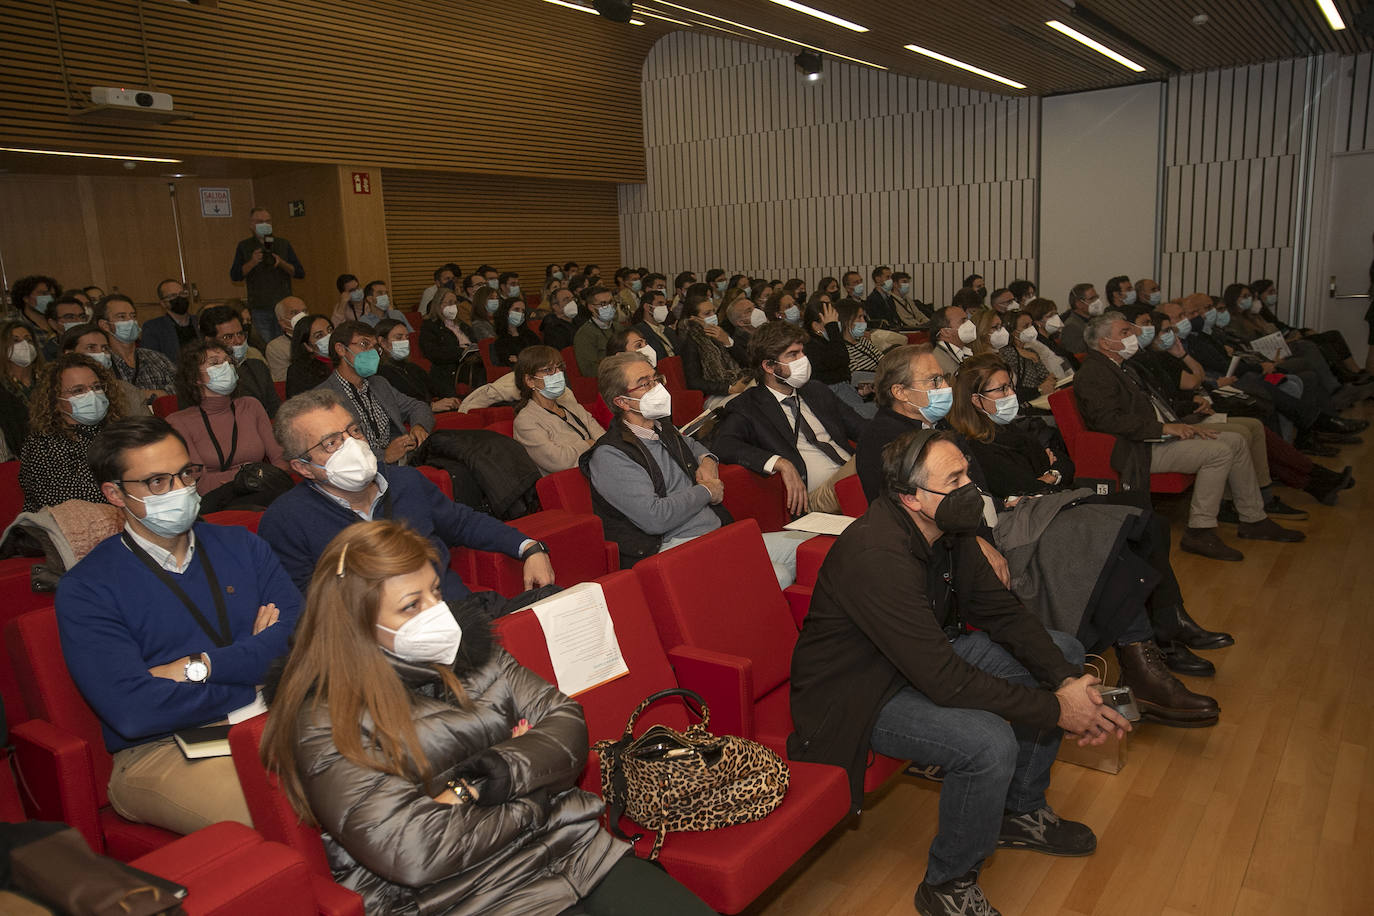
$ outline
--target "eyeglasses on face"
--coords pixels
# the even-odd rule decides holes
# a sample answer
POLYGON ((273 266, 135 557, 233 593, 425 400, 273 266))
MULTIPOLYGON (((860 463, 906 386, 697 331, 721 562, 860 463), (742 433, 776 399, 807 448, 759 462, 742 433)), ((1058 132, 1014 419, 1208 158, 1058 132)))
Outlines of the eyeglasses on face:
POLYGON ((1004 397, 1013 394, 1015 389, 1009 382, 995 388, 981 389, 978 393, 985 397, 992 398, 1004 397))
POLYGON ((106 386, 102 383, 98 382, 92 385, 80 385, 66 389, 62 389, 61 393, 63 397, 72 398, 78 397, 91 392, 106 392, 106 386))
POLYGON ((184 487, 194 486, 202 476, 204 469, 204 464, 190 463, 177 472, 156 474, 142 479, 121 480, 117 481, 120 487, 127 490, 127 486, 131 484, 139 484, 146 488, 152 495, 160 495, 169 492, 172 487, 172 482, 179 479, 184 487))
POLYGON ((662 384, 666 382, 665 376, 658 374, 654 374, 627 388, 627 393, 631 393, 648 390, 658 384, 662 384))
POLYGON ((331 433, 324 436, 315 444, 304 450, 299 457, 304 459, 317 449, 321 449, 327 454, 332 454, 338 451, 343 445, 347 438, 363 439, 364 435, 359 424, 355 422, 350 424, 345 430, 331 433))

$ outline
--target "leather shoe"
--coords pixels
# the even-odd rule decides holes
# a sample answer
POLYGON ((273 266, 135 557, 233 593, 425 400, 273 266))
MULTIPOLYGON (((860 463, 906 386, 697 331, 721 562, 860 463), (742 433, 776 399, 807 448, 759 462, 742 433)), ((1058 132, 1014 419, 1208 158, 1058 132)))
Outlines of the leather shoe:
POLYGON ((1214 677, 1216 669, 1213 663, 1192 653, 1188 647, 1177 641, 1158 641, 1159 648, 1170 671, 1180 674, 1197 677, 1214 677))
POLYGON ((1274 517, 1295 520, 1305 520, 1309 518, 1309 512, 1291 506, 1283 502, 1278 496, 1274 495, 1264 505, 1265 514, 1274 517))
POLYGON ((1219 706, 1212 697, 1192 692, 1170 673, 1158 645, 1151 641, 1143 641, 1115 647, 1121 670, 1121 684, 1131 687, 1143 718, 1176 727, 1206 727, 1216 724, 1220 713, 1219 706))
POLYGON ((1235 641, 1232 635, 1226 632, 1207 630, 1194 620, 1182 605, 1154 611, 1151 616, 1161 647, 1167 642, 1179 643, 1193 650, 1208 650, 1224 648, 1234 645, 1235 641))
POLYGON ((1299 531, 1282 527, 1270 519, 1266 518, 1255 522, 1240 522, 1237 529, 1238 538, 1255 539, 1289 543, 1299 542, 1305 540, 1305 534, 1299 531))
POLYGON ((1180 539, 1179 546, 1183 550, 1213 559, 1228 561, 1240 561, 1244 559, 1243 553, 1225 544, 1213 528, 1199 528, 1187 527, 1180 539))

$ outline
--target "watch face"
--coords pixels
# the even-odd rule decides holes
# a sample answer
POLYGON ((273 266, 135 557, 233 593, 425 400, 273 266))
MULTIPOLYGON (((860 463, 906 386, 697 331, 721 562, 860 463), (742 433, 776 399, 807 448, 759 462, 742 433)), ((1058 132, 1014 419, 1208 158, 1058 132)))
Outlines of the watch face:
POLYGON ((186 675, 188 680, 195 682, 204 681, 208 675, 208 669, 204 662, 197 660, 189 663, 186 667, 186 675))

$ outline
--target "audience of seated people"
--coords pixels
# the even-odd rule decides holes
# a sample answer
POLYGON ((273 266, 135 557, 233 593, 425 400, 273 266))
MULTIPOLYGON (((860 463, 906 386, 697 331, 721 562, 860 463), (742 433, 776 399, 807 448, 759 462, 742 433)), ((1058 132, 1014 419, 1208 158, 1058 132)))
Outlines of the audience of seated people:
POLYGON ((583 300, 589 316, 575 332, 573 345, 579 373, 584 377, 592 378, 597 376, 598 365, 604 356, 606 347, 618 326, 618 313, 613 293, 605 287, 595 286, 586 290, 583 300))
MULTIPOLYGON (((73 325, 67 329, 61 339, 60 352, 81 354, 88 357, 107 369, 111 368, 112 360, 111 343, 108 335, 94 323, 73 325)), ((116 378, 107 394, 108 398, 120 401, 124 417, 150 413, 148 397, 145 392, 124 380, 116 378)))
POLYGON ((502 301, 493 319, 497 337, 491 346, 491 360, 494 366, 513 367, 521 351, 527 347, 540 344, 540 337, 526 323, 528 306, 522 298, 508 297, 502 301))
POLYGON ((305 301, 295 296, 288 296, 278 302, 274 308, 274 312, 280 333, 267 342, 264 349, 264 356, 273 382, 285 382, 292 356, 292 337, 296 324, 309 314, 305 301))
POLYGON ((703 392, 707 408, 715 407, 741 392, 750 385, 750 375, 744 367, 747 357, 722 327, 713 301, 705 290, 695 288, 685 299, 683 316, 679 321, 677 330, 681 345, 680 353, 687 387, 703 392))
POLYGON ((128 296, 116 293, 104 297, 92 305, 92 318, 106 334, 109 340, 112 362, 111 367, 116 377, 133 385, 143 391, 148 402, 174 393, 175 358, 146 345, 146 331, 138 322, 134 303, 128 296))
POLYGON ((428 403, 401 394, 384 379, 376 376, 380 361, 373 327, 363 322, 349 321, 335 328, 329 338, 330 357, 334 370, 318 387, 334 391, 362 429, 365 441, 378 460, 391 464, 405 463, 413 451, 419 448, 434 428, 434 415, 428 403))
POLYGON ((443 393, 456 392, 459 384, 474 388, 484 383, 486 379, 477 345, 477 337, 470 322, 472 315, 472 301, 444 288, 434 297, 430 314, 421 323, 418 340, 421 355, 431 363, 430 373, 434 389, 443 393))
POLYGON ((578 401, 567 384, 567 369, 561 352, 549 346, 537 345, 521 351, 513 373, 520 399, 515 412, 513 436, 525 449, 544 475, 576 467, 582 455, 606 432, 578 401))
POLYGON ((433 374, 426 371, 410 359, 410 334, 404 324, 393 319, 384 319, 375 326, 377 348, 381 357, 377 373, 398 392, 417 401, 428 402, 435 413, 446 412, 457 409, 461 399, 452 394, 452 385, 447 395, 435 382, 433 374))
POLYGON ((272 433, 272 424, 265 408, 256 397, 245 394, 230 348, 215 338, 205 338, 182 347, 177 382, 185 407, 166 418, 183 440, 193 462, 205 468, 196 483, 205 513, 225 509, 264 508, 289 485, 289 468, 272 433), (280 475, 264 471, 263 464, 279 469, 280 475))

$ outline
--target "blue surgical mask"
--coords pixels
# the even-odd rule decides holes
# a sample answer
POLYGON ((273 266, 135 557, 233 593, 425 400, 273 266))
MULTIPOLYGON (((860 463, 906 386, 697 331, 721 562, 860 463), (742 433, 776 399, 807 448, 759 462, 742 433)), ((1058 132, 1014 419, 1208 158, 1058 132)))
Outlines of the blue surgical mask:
POLYGON ((1263 296, 1263 302, 1265 306, 1272 308, 1278 303, 1278 295, 1273 293, 1263 296))
POLYGON ((104 391, 90 391, 67 399, 71 408, 71 414, 74 420, 83 425, 92 426, 102 422, 108 411, 109 401, 104 391))
POLYGON ((493 278, 486 281, 489 288, 494 290, 499 288, 499 281, 497 278, 493 278))
POLYGON ((1216 314, 1216 327, 1225 327, 1231 323, 1232 317, 1231 313, 1228 311, 1221 311, 1216 314))
POLYGON ((519 297, 521 294, 521 288, 518 283, 512 283, 508 288, 508 297, 519 297))
POLYGON ((232 393, 237 385, 238 378, 236 369, 232 363, 226 362, 207 367, 207 380, 206 387, 216 395, 228 395, 232 393))
POLYGON ((141 333, 141 328, 139 322, 135 319, 129 319, 114 322, 114 335, 120 341, 126 343, 132 343, 138 340, 141 333))
POLYGON ((706 325, 714 327, 719 325, 719 320, 718 316, 714 314, 711 314, 706 316, 703 320, 706 325))
POLYGON ((1215 325, 1217 316, 1215 310, 1209 310, 1204 314, 1203 329, 1204 333, 1212 330, 1215 325))
POLYGON ((1139 340, 1139 344, 1141 348, 1147 347, 1154 340, 1156 333, 1156 329, 1151 325, 1139 329, 1137 333, 1139 340))
POLYGON ((1174 325, 1179 339, 1186 339, 1191 332, 1192 328, 1192 320, 1187 318, 1183 318, 1174 325))
POLYGON ((376 308, 382 311, 389 309, 390 303, 390 299, 388 294, 383 293, 376 296, 375 299, 375 304, 376 308))
POLYGON ((351 302, 356 303, 361 302, 364 298, 364 291, 360 288, 349 291, 349 297, 351 302))
POLYGON ((255 234, 260 238, 271 236, 273 233, 271 223, 262 222, 254 225, 255 234))
POLYGON ((1237 305, 1242 311, 1246 311, 1250 310, 1253 301, 1251 297, 1243 297, 1238 300, 1237 305))
POLYGON ((566 377, 564 371, 558 371, 545 376, 543 383, 542 394, 551 399, 556 399, 562 396, 567 390, 566 377))
POLYGON ((110 352, 95 352, 86 354, 86 355, 104 367, 108 369, 112 367, 112 358, 110 352))
POLYGON ((126 494, 126 498, 143 503, 146 515, 139 521, 153 533, 163 537, 175 537, 190 530, 200 511, 200 496, 196 487, 189 485, 160 494, 151 494, 142 498, 126 494))
POLYGON ((910 283, 904 281, 899 288, 899 292, 903 297, 907 296, 910 292, 910 283))
POLYGON ((231 346, 231 353, 235 362, 240 362, 246 357, 248 348, 247 342, 231 346))
POLYGON ((865 292, 865 287, 864 283, 860 282, 853 287, 853 295, 855 298, 859 298, 863 296, 865 292))
POLYGON ((925 391, 929 404, 925 407, 917 408, 930 423, 936 423, 947 415, 953 403, 953 389, 947 386, 925 391))
POLYGON ((637 293, 641 292, 642 288, 642 280, 634 280, 630 282, 630 287, 633 292, 637 293))
POLYGON ((801 311, 796 305, 792 305, 785 310, 783 314, 784 320, 793 325, 799 324, 801 316, 801 311))
POLYGON ((715 282, 715 286, 718 292, 723 293, 727 288, 728 284, 728 280, 722 279, 715 282))
POLYGON ((1177 336, 1174 330, 1170 329, 1160 334, 1158 341, 1162 350, 1171 350, 1177 341, 1177 336))
POLYGON ((551 279, 560 281, 564 279, 564 275, 562 271, 555 270, 551 274, 551 279))
POLYGON ((608 303, 597 308, 597 317, 600 322, 604 324, 610 323, 614 318, 616 311, 615 307, 613 303, 608 303))
POLYGON ((353 369, 360 377, 365 379, 375 375, 379 367, 380 361, 380 354, 375 348, 356 354, 353 359, 353 369))
POLYGON ((485 306, 486 310, 489 315, 494 315, 499 308, 499 298, 494 296, 488 298, 485 306))
POLYGON ((315 341, 314 348, 321 357, 330 357, 330 335, 326 334, 315 341))
POLYGON ((1150 294, 1147 301, 1150 306, 1155 307, 1161 303, 1162 299, 1162 295, 1160 291, 1157 290, 1150 294))
POLYGON ((851 335, 856 339, 862 338, 868 328, 866 322, 854 322, 851 327, 851 335))
POLYGON ((882 290, 886 292, 890 292, 893 287, 893 282, 890 278, 883 281, 882 286, 882 290))
POLYGON ((55 297, 49 294, 40 294, 36 296, 34 308, 40 314, 45 314, 53 301, 55 297))
POLYGON ((988 415, 997 425, 1005 425, 1016 419, 1019 413, 1019 402, 1015 393, 994 400, 995 409, 994 413, 988 415))
POLYGON ((525 319, 524 313, 520 311, 512 310, 507 315, 508 324, 514 329, 522 325, 525 319))
POLYGON ((390 347, 390 353, 392 358, 399 361, 406 360, 410 354, 410 342, 407 338, 391 342, 390 347))

